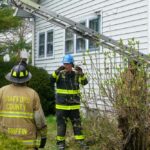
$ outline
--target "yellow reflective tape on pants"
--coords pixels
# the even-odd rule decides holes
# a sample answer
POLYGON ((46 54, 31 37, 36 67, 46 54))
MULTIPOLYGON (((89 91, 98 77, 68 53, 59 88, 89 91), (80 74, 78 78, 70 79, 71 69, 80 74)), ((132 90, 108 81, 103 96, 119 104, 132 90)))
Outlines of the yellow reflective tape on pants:
POLYGON ((83 140, 85 137, 82 135, 76 135, 74 136, 76 140, 83 140))
POLYGON ((60 141, 64 141, 65 139, 65 137, 63 136, 58 136, 57 135, 56 140, 60 141))
POLYGON ((71 110, 80 109, 80 105, 70 105, 72 106, 68 105, 70 106, 66 105, 62 105, 56 104, 56 109, 67 110, 71 110))
POLYGON ((79 94, 80 92, 80 90, 68 90, 60 89, 56 89, 56 93, 61 94, 79 94))
POLYGON ((19 112, 5 111, 0 111, 0 116, 2 117, 15 118, 28 118, 33 119, 33 113, 25 112, 19 112))

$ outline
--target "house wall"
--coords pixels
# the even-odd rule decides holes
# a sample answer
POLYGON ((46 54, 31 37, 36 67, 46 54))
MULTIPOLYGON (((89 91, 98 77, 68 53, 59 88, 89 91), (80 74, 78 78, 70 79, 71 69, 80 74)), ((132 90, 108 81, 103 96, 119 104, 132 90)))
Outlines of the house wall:
MULTIPOLYGON (((86 16, 91 15, 98 11, 102 11, 102 33, 105 35, 117 40, 121 39, 125 40, 133 38, 133 37, 140 42, 140 49, 142 52, 146 52, 148 48, 148 5, 147 0, 110 0, 54 0, 42 0, 42 5, 46 8, 57 13, 74 20, 74 21, 78 21, 86 16)), ((44 20, 37 18, 36 23, 35 32, 36 30, 35 39, 35 65, 37 66, 46 68, 50 74, 60 63, 61 59, 64 54, 64 44, 65 32, 64 30, 49 23, 44 20), (37 54, 38 44, 38 35, 39 31, 46 31, 50 29, 54 29, 54 57, 44 58, 39 59, 37 54)), ((74 54, 75 59, 81 60, 79 58, 80 54, 74 54)))
MULTIPOLYGON (((40 4, 47 9, 55 12, 68 18, 78 22, 82 20, 86 17, 96 15, 95 11, 96 12, 101 12, 102 19, 101 22, 101 33, 114 39, 118 40, 122 39, 126 44, 128 40, 134 38, 140 43, 139 48, 142 53, 147 53, 148 49, 148 0, 43 0, 40 4)), ((59 27, 53 25, 39 18, 36 18, 35 27, 35 43, 34 48, 35 46, 34 55, 35 65, 39 67, 43 67, 50 73, 58 67, 61 63, 65 50, 65 31, 59 27), (52 57, 44 58, 38 58, 38 33, 43 32, 50 30, 51 28, 54 32, 54 54, 52 57)), ((95 72, 92 68, 95 68, 91 65, 91 61, 89 57, 86 57, 87 66, 83 65, 83 57, 82 53, 74 53, 73 55, 77 64, 79 64, 85 69, 89 66, 89 72, 92 72, 92 76, 95 72)), ((104 75, 107 71, 103 69, 107 66, 104 66, 104 59, 103 50, 104 49, 100 48, 99 56, 93 52, 90 54, 94 56, 92 60, 98 65, 104 75)), ((120 63, 121 57, 117 56, 114 61, 114 63, 120 63)), ((96 87, 95 82, 94 84, 91 78, 90 83, 91 88, 96 87)), ((87 85, 87 90, 89 87, 87 85)), ((101 96, 97 98, 100 99, 101 96)), ((109 64, 108 67, 109 69, 109 64)))

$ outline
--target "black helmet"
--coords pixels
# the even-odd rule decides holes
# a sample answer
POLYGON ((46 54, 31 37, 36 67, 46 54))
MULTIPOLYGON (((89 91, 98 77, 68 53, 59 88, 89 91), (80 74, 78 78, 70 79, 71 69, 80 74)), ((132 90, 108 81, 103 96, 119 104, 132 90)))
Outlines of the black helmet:
POLYGON ((32 76, 30 72, 28 71, 24 65, 20 64, 19 65, 15 65, 12 69, 11 72, 10 72, 4 77, 9 81, 10 81, 14 83, 24 83, 30 80, 32 76))

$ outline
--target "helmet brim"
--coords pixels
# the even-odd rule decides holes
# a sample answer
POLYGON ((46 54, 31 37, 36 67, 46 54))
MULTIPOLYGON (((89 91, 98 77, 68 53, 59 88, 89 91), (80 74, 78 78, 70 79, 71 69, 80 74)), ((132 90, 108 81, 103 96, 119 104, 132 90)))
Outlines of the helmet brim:
POLYGON ((5 76, 6 80, 7 80, 13 83, 24 83, 30 80, 32 77, 31 73, 29 72, 28 76, 25 78, 20 79, 12 77, 11 74, 11 72, 10 72, 5 76))

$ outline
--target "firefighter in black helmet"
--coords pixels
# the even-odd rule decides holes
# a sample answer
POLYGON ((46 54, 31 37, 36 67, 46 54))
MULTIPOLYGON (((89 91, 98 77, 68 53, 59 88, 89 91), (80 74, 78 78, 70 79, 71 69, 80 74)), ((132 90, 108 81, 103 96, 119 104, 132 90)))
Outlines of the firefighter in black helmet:
POLYGON ((30 80, 32 76, 30 72, 28 71, 24 65, 20 63, 19 65, 15 65, 12 69, 10 73, 9 73, 5 76, 8 81, 19 84, 24 83, 25 83, 30 80))
POLYGON ((80 67, 73 68, 74 66, 74 60, 72 56, 73 55, 65 55, 63 59, 63 66, 61 66, 56 70, 54 71, 52 75, 51 80, 52 83, 56 83, 56 107, 57 127, 57 138, 56 136, 58 150, 65 150, 65 135, 66 131, 67 121, 68 117, 71 121, 73 126, 75 140, 80 144, 82 150, 87 150, 88 148, 84 142, 84 136, 82 132, 81 121, 79 112, 80 106, 80 92, 79 85, 85 85, 88 83, 87 79, 82 70, 80 67))
POLYGON ((47 127, 44 114, 41 105, 39 97, 36 91, 26 86, 26 82, 28 82, 31 78, 32 77, 31 73, 27 70, 25 66, 20 63, 19 64, 13 67, 11 71, 4 77, 9 81, 13 83, 0 88, 0 131, 11 137, 15 138, 22 142, 28 150, 36 150, 39 148, 44 148, 46 141, 47 131, 47 127), (38 134, 41 138, 41 140, 36 139, 38 134))

